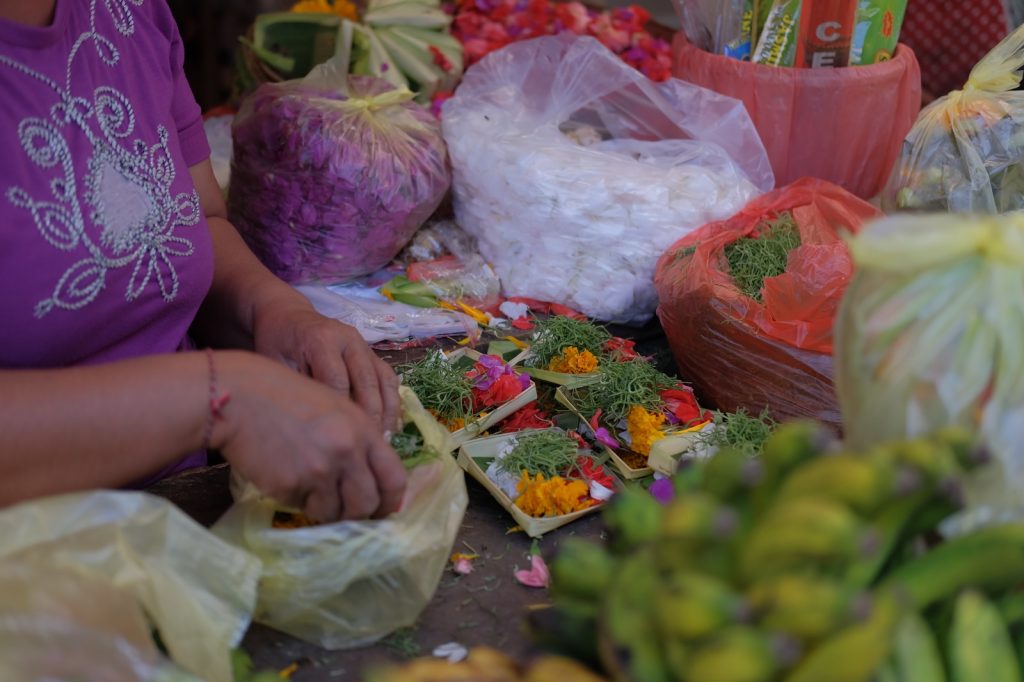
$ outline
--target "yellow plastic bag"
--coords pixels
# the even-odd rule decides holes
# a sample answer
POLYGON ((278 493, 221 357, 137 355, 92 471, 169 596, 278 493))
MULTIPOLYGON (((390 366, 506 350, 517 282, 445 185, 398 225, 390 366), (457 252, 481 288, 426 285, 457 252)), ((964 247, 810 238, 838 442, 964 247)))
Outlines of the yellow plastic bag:
POLYGON ((0 562, 0 679, 10 682, 71 679, 82 682, 200 682, 197 678, 176 669, 157 652, 140 604, 131 592, 114 588, 106 581, 86 576, 71 569, 59 569, 36 563, 0 562))
POLYGON ((964 88, 938 99, 922 111, 903 144, 903 149, 883 195, 883 207, 888 212, 899 210, 988 213, 1001 213, 1024 208, 1024 92, 1018 91, 1024 66, 1024 29, 1023 25, 1001 42, 974 67, 964 88))
POLYGON ((129 593, 140 602, 175 662, 208 682, 231 682, 230 650, 237 645, 248 626, 255 603, 260 566, 257 559, 217 539, 168 501, 145 493, 100 491, 57 496, 20 504, 0 512, 0 560, 70 571, 129 593))
POLYGON ((981 435, 996 458, 993 466, 983 469, 967 490, 969 506, 1024 510, 1024 347, 1024 213, 1001 216, 965 216, 959 215, 896 216, 874 223, 850 242, 856 270, 842 302, 835 332, 836 384, 846 437, 855 450, 894 439, 924 435, 946 425, 965 425, 981 435))
POLYGON ((424 438, 442 456, 410 471, 406 496, 400 511, 383 520, 336 523, 296 529, 273 529, 273 515, 282 508, 243 481, 232 480, 236 502, 212 529, 219 536, 260 557, 264 565, 255 620, 328 649, 350 648, 368 644, 401 627, 412 625, 434 594, 446 564, 468 501, 463 473, 449 454, 449 434, 422 407, 413 393, 403 386, 401 392, 405 420, 415 422, 424 438))

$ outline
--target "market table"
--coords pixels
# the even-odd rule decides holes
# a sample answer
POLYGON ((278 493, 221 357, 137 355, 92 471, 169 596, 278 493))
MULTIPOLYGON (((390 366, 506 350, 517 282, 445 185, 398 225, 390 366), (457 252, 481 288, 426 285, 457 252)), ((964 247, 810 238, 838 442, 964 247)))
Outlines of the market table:
MULTIPOLYGON (((414 627, 399 632, 370 647, 346 651, 328 651, 254 623, 242 644, 259 668, 283 669, 297 663, 298 667, 291 678, 295 682, 358 680, 368 666, 431 653, 436 646, 455 641, 466 646, 491 645, 522 661, 534 651, 523 620, 531 606, 547 603, 547 592, 519 585, 512 575, 517 568, 528 568, 531 539, 521 532, 508 532, 516 524, 482 486, 467 476, 469 504, 453 551, 477 554, 472 574, 463 577, 447 570, 434 597, 414 627)), ((154 485, 147 491, 168 498, 204 526, 212 525, 231 503, 228 465, 220 464, 185 472, 154 485)), ((599 515, 589 516, 543 537, 539 546, 546 557, 554 554, 563 539, 574 536, 599 538, 604 531, 599 515)), ((673 371, 664 337, 656 322, 641 330, 612 329, 614 333, 635 338, 642 353, 653 355, 656 362, 673 371)), ((426 353, 425 348, 377 352, 392 365, 400 365, 426 353)), ((455 346, 454 340, 441 340, 436 345, 455 346)))

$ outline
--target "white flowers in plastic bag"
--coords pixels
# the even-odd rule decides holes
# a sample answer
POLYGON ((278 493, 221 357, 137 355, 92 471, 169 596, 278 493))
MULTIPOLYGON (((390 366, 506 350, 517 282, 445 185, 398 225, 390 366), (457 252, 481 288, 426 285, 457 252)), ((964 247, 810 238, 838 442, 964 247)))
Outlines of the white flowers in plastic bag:
POLYGON ((764 148, 741 102, 677 80, 656 84, 625 64, 593 38, 560 36, 518 42, 488 56, 469 70, 455 96, 443 108, 443 128, 453 166, 456 215, 461 226, 478 239, 481 252, 496 269, 506 293, 565 304, 605 321, 639 324, 651 318, 657 301, 652 276, 658 256, 675 240, 707 222, 732 216, 751 198, 773 187, 773 176, 764 148))

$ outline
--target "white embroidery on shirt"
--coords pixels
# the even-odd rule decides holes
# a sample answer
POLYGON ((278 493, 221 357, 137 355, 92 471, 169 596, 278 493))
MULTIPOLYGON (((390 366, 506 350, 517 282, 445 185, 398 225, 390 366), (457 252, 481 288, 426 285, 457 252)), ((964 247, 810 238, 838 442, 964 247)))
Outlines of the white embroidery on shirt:
MULTIPOLYGON (((60 97, 46 118, 28 117, 18 125, 18 137, 28 158, 42 169, 55 169, 60 175, 50 182, 51 198, 36 198, 20 186, 11 186, 5 195, 12 204, 29 211, 42 237, 54 248, 64 251, 84 249, 87 255, 70 267, 58 280, 50 297, 36 304, 35 316, 42 317, 55 308, 77 310, 93 302, 106 285, 109 270, 130 267, 132 271, 124 294, 127 301, 136 300, 151 282, 155 282, 165 302, 174 301, 179 289, 179 278, 171 257, 191 256, 195 248, 190 240, 174 235, 176 228, 197 225, 201 212, 197 192, 170 194, 176 171, 165 126, 157 126, 158 142, 152 145, 139 138, 131 139, 137 125, 134 110, 128 98, 117 89, 101 85, 87 97, 72 95, 71 70, 77 53, 91 44, 104 64, 115 67, 121 55, 112 41, 96 32, 96 0, 90 0, 90 28, 75 40, 67 60, 64 86, 24 64, 0 54, 0 66, 6 66, 42 82, 60 97), (77 177, 64 129, 73 127, 88 138, 93 150, 84 177, 77 177), (90 222, 100 230, 98 241, 86 232, 86 210, 90 222)), ((145 0, 102 0, 117 31, 128 38, 136 32, 130 5, 141 6, 145 0)))

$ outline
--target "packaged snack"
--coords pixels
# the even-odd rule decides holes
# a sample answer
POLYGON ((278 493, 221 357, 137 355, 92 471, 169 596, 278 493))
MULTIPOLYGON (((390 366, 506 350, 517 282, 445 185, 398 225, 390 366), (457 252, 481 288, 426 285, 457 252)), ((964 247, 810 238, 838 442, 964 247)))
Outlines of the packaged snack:
POLYGON ((857 0, 805 0, 802 4, 801 17, 795 62, 795 66, 810 68, 844 67, 850 65, 850 55, 857 8, 857 0))
POLYGON ((802 0, 774 0, 761 33, 752 60, 756 63, 774 66, 793 66, 796 62, 797 40, 802 7, 802 0))
POLYGON ((859 0, 856 15, 856 27, 854 33, 850 63, 857 65, 870 64, 892 59, 898 42, 908 0, 859 0))

